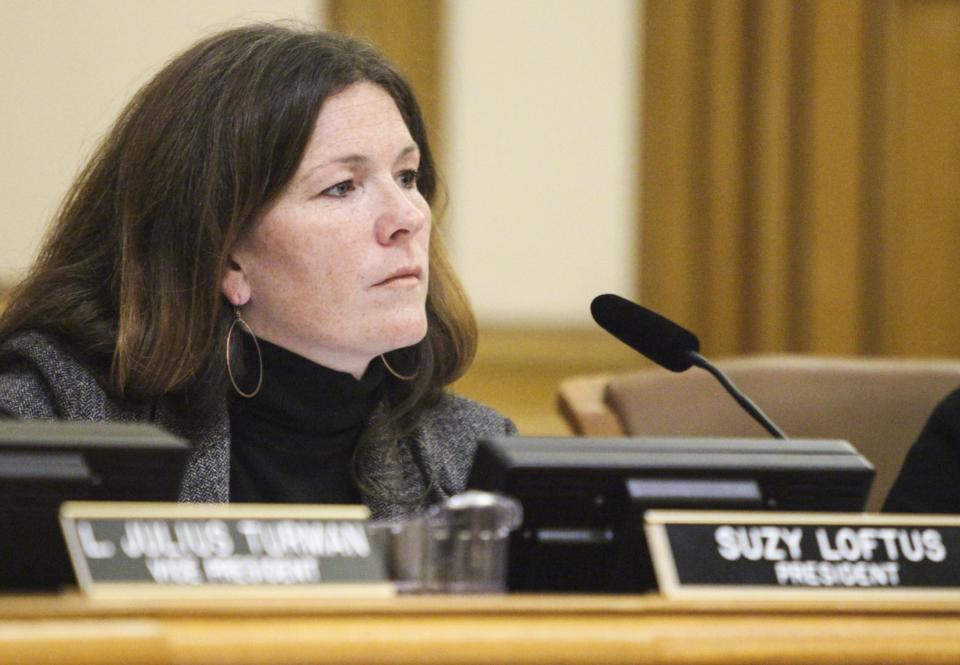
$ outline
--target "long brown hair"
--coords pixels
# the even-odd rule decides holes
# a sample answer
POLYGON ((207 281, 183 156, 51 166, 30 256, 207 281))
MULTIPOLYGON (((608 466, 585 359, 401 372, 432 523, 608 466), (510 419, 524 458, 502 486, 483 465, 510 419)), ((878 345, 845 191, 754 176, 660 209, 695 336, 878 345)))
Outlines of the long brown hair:
MULTIPOLYGON (((246 26, 203 39, 167 65, 135 95, 70 189, 30 273, 14 291, 0 322, 0 342, 21 331, 37 330, 55 337, 89 366, 106 392, 118 401, 138 403, 165 397, 187 413, 199 414, 226 395, 225 337, 233 312, 219 291, 231 247, 255 225, 259 215, 295 173, 324 100, 355 82, 368 81, 383 87, 393 98, 421 152, 418 187, 432 206, 437 198, 437 177, 421 113, 408 83, 374 47, 342 35, 270 24, 246 26)), ((476 326, 466 298, 448 262, 438 233, 430 246, 430 282, 427 303, 429 330, 423 342, 390 355, 393 366, 418 370, 414 381, 388 380, 384 415, 377 426, 391 438, 410 431, 422 410, 437 399, 441 387, 460 377, 472 360, 476 344, 476 326)))

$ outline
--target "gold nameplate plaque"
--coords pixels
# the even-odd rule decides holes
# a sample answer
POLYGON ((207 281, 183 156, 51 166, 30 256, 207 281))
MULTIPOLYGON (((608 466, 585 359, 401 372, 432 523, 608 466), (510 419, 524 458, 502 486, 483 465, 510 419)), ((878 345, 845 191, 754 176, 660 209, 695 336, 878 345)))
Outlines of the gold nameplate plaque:
POLYGON ((766 512, 734 512, 651 510, 645 514, 646 537, 661 594, 672 597, 788 598, 903 598, 907 596, 960 598, 960 517, 924 515, 898 515, 766 512))
POLYGON ((387 579, 383 548, 368 528, 369 509, 360 505, 206 504, 95 502, 65 502, 60 509, 60 520, 77 581, 82 592, 98 596, 284 596, 349 596, 383 597, 395 594, 395 587, 387 579))

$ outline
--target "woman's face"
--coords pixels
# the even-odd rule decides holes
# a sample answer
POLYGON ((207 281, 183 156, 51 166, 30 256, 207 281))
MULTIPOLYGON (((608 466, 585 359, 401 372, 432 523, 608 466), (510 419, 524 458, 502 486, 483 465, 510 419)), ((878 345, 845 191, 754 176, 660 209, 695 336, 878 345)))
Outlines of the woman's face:
POLYGON ((266 210, 250 234, 230 253, 232 262, 223 281, 223 293, 231 303, 243 305, 243 317, 258 336, 326 366, 360 377, 371 359, 384 352, 418 343, 427 332, 426 308, 431 211, 416 184, 420 153, 391 96, 377 85, 361 81, 324 101, 300 165, 285 189, 266 210))

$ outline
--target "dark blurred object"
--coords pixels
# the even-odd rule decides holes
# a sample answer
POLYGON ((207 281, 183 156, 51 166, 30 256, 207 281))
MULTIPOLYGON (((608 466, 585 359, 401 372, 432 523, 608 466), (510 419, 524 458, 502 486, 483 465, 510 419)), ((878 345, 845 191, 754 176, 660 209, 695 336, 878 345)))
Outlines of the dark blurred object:
POLYGON ((118 501, 176 501, 189 445, 153 425, 141 424, 0 420, 0 591, 25 590, 51 590, 75 583, 58 517, 60 503, 69 500, 118 501))
POLYGON ((872 466, 846 442, 833 440, 614 438, 502 438, 480 441, 467 486, 502 493, 521 501, 524 524, 511 536, 508 581, 511 591, 594 591, 634 593, 657 588, 643 532, 643 514, 648 508, 857 512, 862 511, 874 474, 872 466))

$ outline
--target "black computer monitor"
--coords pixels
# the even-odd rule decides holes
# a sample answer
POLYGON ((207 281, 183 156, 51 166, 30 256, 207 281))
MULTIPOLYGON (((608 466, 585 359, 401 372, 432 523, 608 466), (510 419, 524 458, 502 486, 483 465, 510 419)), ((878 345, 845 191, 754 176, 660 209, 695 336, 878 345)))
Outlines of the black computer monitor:
POLYGON ((176 501, 189 446, 184 441, 148 424, 0 420, 0 592, 15 590, 50 590, 75 583, 58 520, 59 505, 66 500, 176 501))
POLYGON ((642 528, 644 511, 651 508, 862 512, 874 473, 872 465, 847 442, 831 440, 803 440, 692 438, 545 438, 505 437, 480 441, 467 485, 472 488, 500 492, 517 498, 523 506, 524 524, 511 535, 508 585, 511 590, 637 592, 657 588, 642 528))

